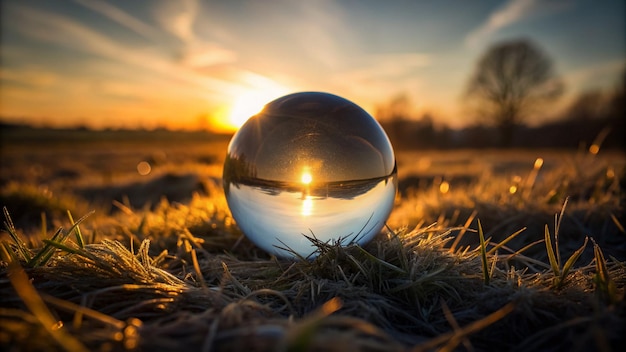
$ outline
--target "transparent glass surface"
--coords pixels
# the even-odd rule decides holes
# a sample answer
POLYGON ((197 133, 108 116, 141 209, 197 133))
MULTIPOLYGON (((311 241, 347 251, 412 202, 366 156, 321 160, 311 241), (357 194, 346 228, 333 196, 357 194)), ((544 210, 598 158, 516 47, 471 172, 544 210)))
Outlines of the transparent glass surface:
POLYGON ((259 113, 248 120, 232 138, 224 166, 223 182, 227 201, 233 216, 243 233, 260 248, 282 257, 294 257, 294 252, 303 257, 315 258, 317 248, 306 236, 325 242, 347 245, 353 243, 364 244, 373 238, 382 228, 392 209, 397 187, 396 164, 392 147, 382 127, 369 114, 352 102, 332 94, 313 92, 290 94, 271 102, 259 113))

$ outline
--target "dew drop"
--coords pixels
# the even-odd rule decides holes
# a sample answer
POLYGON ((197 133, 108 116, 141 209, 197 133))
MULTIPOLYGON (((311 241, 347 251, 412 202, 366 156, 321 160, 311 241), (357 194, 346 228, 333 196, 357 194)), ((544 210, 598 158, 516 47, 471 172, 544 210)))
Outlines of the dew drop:
POLYGON ((260 112, 250 118, 233 137, 229 145, 224 167, 223 179, 226 198, 233 217, 241 230, 257 246, 270 253, 281 257, 294 258, 298 255, 307 258, 318 256, 317 248, 307 236, 323 242, 345 245, 356 243, 363 245, 380 232, 392 209, 397 187, 396 161, 390 141, 379 123, 359 106, 343 98, 328 93, 304 92, 287 95, 271 102, 260 112))

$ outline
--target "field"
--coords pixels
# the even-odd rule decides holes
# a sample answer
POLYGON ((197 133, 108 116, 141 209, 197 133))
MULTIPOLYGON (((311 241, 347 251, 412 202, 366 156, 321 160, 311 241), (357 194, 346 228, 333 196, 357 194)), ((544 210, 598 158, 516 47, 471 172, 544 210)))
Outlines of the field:
POLYGON ((626 306, 623 301, 626 281, 626 214, 624 207, 626 183, 626 156, 621 152, 589 146, 575 150, 509 150, 397 151, 399 185, 395 207, 384 231, 367 245, 342 248, 329 243, 317 243, 320 256, 314 260, 295 262, 271 257, 254 246, 239 231, 227 208, 220 179, 228 138, 201 133, 121 131, 4 131, 2 137, 0 206, 5 207, 0 266, 0 346, 5 350, 335 350, 399 351, 408 350, 619 350, 626 342, 626 306))

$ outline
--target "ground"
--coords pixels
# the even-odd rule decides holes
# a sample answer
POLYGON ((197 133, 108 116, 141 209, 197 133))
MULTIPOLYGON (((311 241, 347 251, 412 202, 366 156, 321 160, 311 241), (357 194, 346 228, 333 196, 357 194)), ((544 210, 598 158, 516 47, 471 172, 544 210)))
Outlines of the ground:
POLYGON ((319 257, 310 261, 293 261, 271 257, 246 240, 231 217, 221 187, 221 170, 228 138, 199 134, 169 133, 101 134, 97 139, 86 130, 44 138, 16 133, 2 139, 1 206, 5 206, 6 231, 2 233, 0 281, 0 343, 4 350, 244 350, 430 350, 434 349, 515 350, 616 350, 626 342, 623 332, 625 324, 626 243, 624 201, 626 156, 618 151, 582 148, 578 150, 511 150, 397 151, 399 190, 394 209, 382 233, 365 246, 342 247, 318 242, 319 257))

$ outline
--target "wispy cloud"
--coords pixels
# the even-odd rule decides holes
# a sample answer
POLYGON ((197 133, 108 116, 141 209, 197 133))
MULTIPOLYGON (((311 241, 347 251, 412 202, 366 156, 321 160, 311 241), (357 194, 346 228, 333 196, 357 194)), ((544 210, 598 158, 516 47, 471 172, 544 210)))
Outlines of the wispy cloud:
POLYGON ((388 54, 378 54, 367 56, 360 68, 350 71, 347 74, 354 78, 362 80, 386 80, 405 76, 416 69, 430 65, 432 61, 431 55, 421 53, 390 53, 388 54))
POLYGON ((28 87, 48 87, 60 81, 59 75, 39 67, 31 67, 24 68, 5 68, 0 71, 0 80, 8 82, 21 84, 23 87, 26 82, 28 87))
POLYGON ((465 41, 466 45, 473 47, 493 34, 502 29, 531 18, 541 15, 545 15, 560 11, 568 7, 570 5, 564 2, 533 0, 510 0, 491 13, 485 22, 466 36, 465 41))
POLYGON ((198 17, 201 10, 197 0, 185 0, 177 2, 161 1, 155 8, 153 12, 156 21, 161 25, 161 29, 173 35, 181 41, 181 47, 178 52, 179 63, 194 69, 202 69, 211 66, 225 64, 230 64, 237 61, 238 55, 236 52, 223 46, 218 43, 206 40, 197 35, 194 31, 194 25, 198 17))
POLYGON ((113 21, 153 42, 159 42, 161 36, 158 29, 144 22, 113 5, 108 2, 97 0, 73 0, 77 3, 96 12, 113 21))
MULTIPOLYGON (((356 68, 339 73, 333 78, 332 82, 338 89, 364 101, 379 102, 387 96, 381 97, 380 93, 385 91, 385 95, 390 95, 409 92, 413 93, 419 91, 422 81, 417 71, 432 64, 433 60, 431 55, 423 53, 410 52, 408 53, 396 53, 373 55, 367 56, 358 63, 356 68)), ((370 106, 369 111, 374 107, 370 106)))
POLYGON ((350 50, 350 32, 347 27, 342 11, 344 10, 332 1, 303 1, 298 3, 297 14, 290 19, 289 28, 293 28, 294 34, 298 37, 293 42, 298 45, 302 45, 302 50, 310 57, 314 58, 327 67, 336 67, 342 63, 345 52, 350 50))
MULTIPOLYGON (((233 26, 229 26, 230 42, 234 47, 240 47, 243 52, 259 52, 258 57, 252 61, 281 62, 283 72, 286 67, 297 67, 298 71, 332 70, 340 68, 356 56, 355 47, 359 33, 354 33, 346 8, 339 5, 336 0, 305 1, 277 0, 275 1, 248 1, 239 11, 236 6, 230 6, 227 10, 230 23, 238 23, 233 26), (246 47, 241 47, 241 43, 245 43, 246 47)), ((206 13, 208 17, 216 15, 206 13)))
POLYGON ((184 42, 189 42, 195 40, 195 34, 193 30, 193 26, 198 14, 199 8, 197 0, 184 0, 175 2, 169 1, 161 1, 155 8, 154 14, 155 18, 165 30, 176 36, 184 42))
POLYGON ((197 94, 206 94, 211 91, 218 93, 229 92, 237 83, 216 79, 211 77, 200 75, 192 69, 181 65, 168 58, 156 55, 152 52, 141 50, 108 37, 72 19, 61 15, 48 13, 30 7, 20 7, 16 12, 20 18, 16 19, 22 22, 18 30, 29 37, 65 48, 103 57, 109 60, 133 67, 138 71, 148 71, 177 85, 182 84, 200 89, 197 94))
POLYGON ((197 69, 201 69, 212 66, 223 64, 228 64, 236 62, 239 56, 233 51, 209 42, 195 42, 188 46, 183 54, 182 53, 181 63, 191 68, 197 69))
POLYGON ((573 94, 577 94, 587 90, 596 89, 600 89, 603 87, 614 87, 618 85, 622 76, 626 69, 626 59, 618 59, 602 62, 600 62, 571 71, 564 75, 563 79, 568 87, 576 87, 576 90, 571 92, 573 94))

